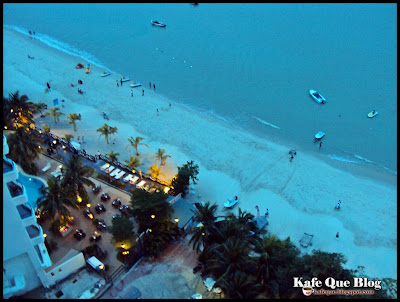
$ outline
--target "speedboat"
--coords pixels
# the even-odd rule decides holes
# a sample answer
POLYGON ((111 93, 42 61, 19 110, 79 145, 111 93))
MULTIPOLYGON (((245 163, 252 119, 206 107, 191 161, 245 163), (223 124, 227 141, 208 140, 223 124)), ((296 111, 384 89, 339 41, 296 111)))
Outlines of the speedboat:
POLYGON ((158 21, 155 21, 151 20, 152 25, 155 26, 162 27, 166 27, 166 25, 158 21))
POLYGON ((104 77, 105 77, 111 74, 109 71, 105 71, 103 72, 102 72, 101 76, 104 77))
POLYGON ((318 140, 323 138, 325 135, 325 133, 321 131, 319 131, 316 135, 315 133, 315 138, 318 140))
POLYGON ((325 98, 316 91, 314 90, 309 90, 310 94, 317 103, 320 103, 324 104, 326 102, 325 98))
POLYGON ((224 204, 225 207, 228 208, 229 208, 235 205, 238 201, 238 197, 236 196, 232 197, 232 198, 227 200, 224 204))
POLYGON ((130 87, 138 87, 142 85, 140 82, 132 82, 130 85, 130 87))
POLYGON ((123 77, 121 78, 122 82, 125 82, 130 81, 130 78, 128 77, 123 77))
POLYGON ((379 113, 375 110, 371 111, 370 114, 369 112, 367 116, 370 118, 376 117, 375 116, 379 113))

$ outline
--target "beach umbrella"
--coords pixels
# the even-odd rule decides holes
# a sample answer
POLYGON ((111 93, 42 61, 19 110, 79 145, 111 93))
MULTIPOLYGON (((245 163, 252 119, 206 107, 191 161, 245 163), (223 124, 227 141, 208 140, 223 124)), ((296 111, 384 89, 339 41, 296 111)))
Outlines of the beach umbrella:
POLYGON ((54 99, 53 102, 53 106, 56 107, 58 106, 58 99, 54 99))

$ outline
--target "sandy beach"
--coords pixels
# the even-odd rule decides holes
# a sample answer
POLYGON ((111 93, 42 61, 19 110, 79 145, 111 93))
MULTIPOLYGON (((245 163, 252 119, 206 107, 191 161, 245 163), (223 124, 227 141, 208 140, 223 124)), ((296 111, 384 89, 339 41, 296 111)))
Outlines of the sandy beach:
MULTIPOLYGON (((31 101, 46 103, 50 109, 53 105, 53 100, 58 98, 61 111, 66 115, 60 116, 60 122, 55 125, 53 117, 37 118, 36 125, 41 128, 45 124, 50 125, 53 133, 57 135, 73 134, 75 142, 78 136, 84 136, 85 142, 81 147, 94 156, 99 150, 103 155, 111 150, 120 153, 119 159, 122 163, 135 153, 131 148, 126 149, 129 137, 141 136, 149 147, 139 146, 140 157, 143 163, 142 171, 146 171, 155 161, 155 154, 160 147, 170 156, 162 169, 164 181, 177 173, 176 167, 192 160, 199 165, 198 183, 194 189, 196 195, 200 194, 199 200, 218 203, 221 214, 228 214, 223 209, 223 202, 235 195, 239 196, 239 204, 233 211, 237 213, 237 207, 256 215, 255 205, 258 205, 262 214, 269 208, 269 231, 283 238, 289 236, 296 245, 304 232, 314 234, 312 249, 342 253, 348 258, 347 267, 354 269, 359 265, 365 266, 365 272, 369 277, 397 277, 397 188, 396 184, 397 176, 393 176, 390 182, 356 175, 336 168, 299 150, 291 163, 288 153, 292 146, 279 145, 244 132, 213 117, 197 113, 160 96, 144 82, 142 87, 133 88, 133 98, 128 81, 118 88, 116 82, 122 75, 114 74, 103 78, 99 75, 105 70, 93 65, 90 74, 85 74, 84 69, 75 69, 75 65, 81 63, 86 66, 87 62, 78 57, 72 56, 50 47, 34 38, 3 28, 3 97, 16 91, 28 95, 31 101), (105 123, 118 129, 114 144, 111 136, 109 144, 95 131, 105 123), (83 121, 77 121, 77 132, 67 123, 66 116, 73 112, 80 113, 83 121), (339 200, 343 201, 341 211, 335 211, 334 207, 339 200), (51 92, 44 94, 47 81, 51 86, 51 92), (109 116, 111 120, 103 120, 102 111, 109 116), (84 91, 83 95, 77 94, 78 87, 84 91), (340 235, 339 241, 334 237, 338 231, 340 235), (79 79, 83 81, 83 85, 76 85, 79 79), (35 58, 28 60, 28 54, 35 58)), ((129 76, 132 81, 139 81, 132 72, 129 76)), ((372 175, 366 171, 365 175, 372 175)))

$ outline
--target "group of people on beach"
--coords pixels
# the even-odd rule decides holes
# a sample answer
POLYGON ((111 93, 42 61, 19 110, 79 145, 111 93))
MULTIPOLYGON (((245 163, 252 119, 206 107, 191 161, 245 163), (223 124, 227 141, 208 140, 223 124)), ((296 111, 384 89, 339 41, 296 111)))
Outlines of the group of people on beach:
POLYGON ((289 153, 290 156, 291 154, 290 159, 290 161, 291 163, 294 157, 294 155, 298 154, 296 152, 296 150, 290 150, 289 153))
POLYGON ((33 31, 29 30, 29 35, 32 35, 30 36, 35 35, 35 31, 33 31))

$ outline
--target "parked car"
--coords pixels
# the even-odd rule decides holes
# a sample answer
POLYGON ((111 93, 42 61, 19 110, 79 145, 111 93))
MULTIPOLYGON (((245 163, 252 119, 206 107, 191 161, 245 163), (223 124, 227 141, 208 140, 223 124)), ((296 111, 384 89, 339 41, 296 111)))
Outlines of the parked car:
POLYGON ((100 240, 101 238, 101 234, 99 234, 96 230, 89 239, 90 241, 94 241, 96 242, 100 240))
POLYGON ((74 232, 74 237, 79 240, 80 240, 86 237, 86 235, 83 231, 82 229, 76 229, 75 234, 74 232))
POLYGON ((112 219, 114 219, 118 217, 122 217, 122 215, 120 214, 116 214, 112 216, 112 219))
POLYGON ((106 201, 110 199, 110 195, 109 197, 108 193, 102 193, 101 198, 102 201, 106 201))
POLYGON ((89 210, 91 209, 86 209, 83 211, 83 215, 87 218, 92 220, 94 217, 93 213, 89 210))
POLYGON ((112 203, 112 206, 115 208, 119 208, 121 206, 121 202, 119 198, 115 199, 112 203))
POLYGON ((96 228, 100 231, 105 231, 107 227, 104 221, 105 220, 99 220, 96 226, 96 228))
POLYGON ((98 193, 101 191, 101 185, 97 185, 92 188, 93 193, 97 194, 98 193))
POLYGON ((97 204, 97 207, 96 205, 95 209, 98 215, 99 214, 102 212, 105 212, 106 210, 105 206, 101 204, 97 204))
POLYGON ((127 209, 130 208, 126 205, 123 205, 119 207, 119 211, 120 211, 122 215, 127 215, 127 209))

